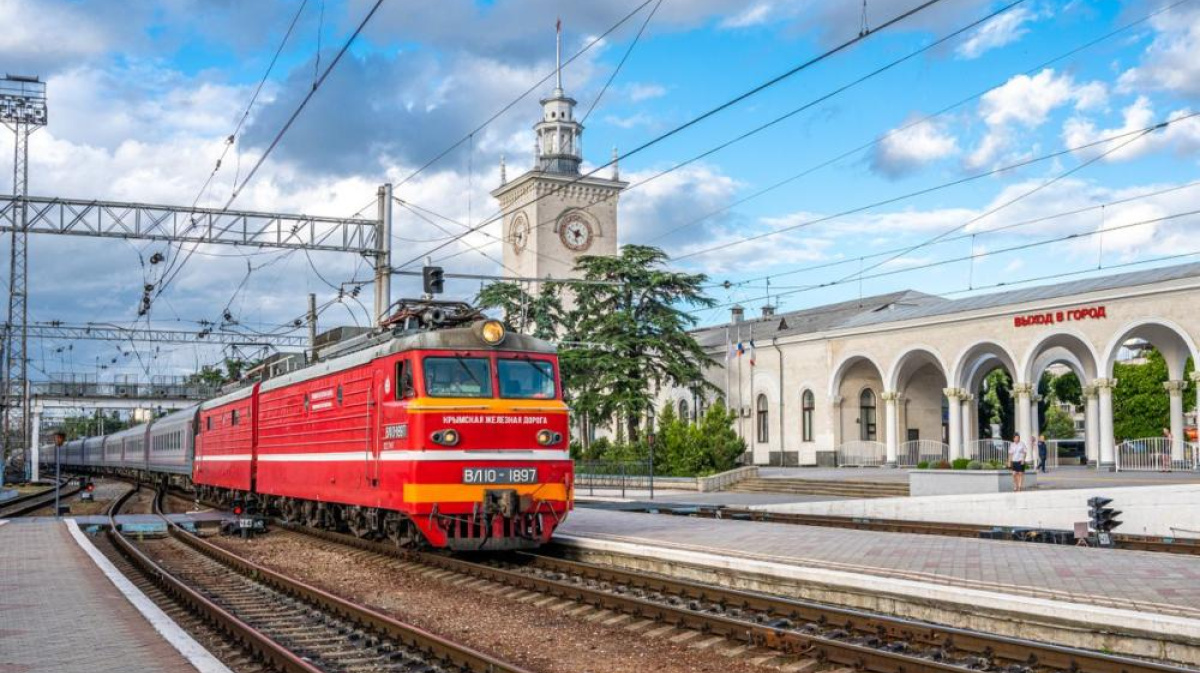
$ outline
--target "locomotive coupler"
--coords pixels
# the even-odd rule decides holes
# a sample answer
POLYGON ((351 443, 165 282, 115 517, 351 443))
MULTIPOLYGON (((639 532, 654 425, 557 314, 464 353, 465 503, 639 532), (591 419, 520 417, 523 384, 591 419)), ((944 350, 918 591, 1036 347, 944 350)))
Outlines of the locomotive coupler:
POLYGON ((521 510, 521 500, 516 490, 512 489, 485 490, 484 495, 483 509, 485 515, 493 515, 497 514, 505 518, 510 518, 519 514, 521 510))

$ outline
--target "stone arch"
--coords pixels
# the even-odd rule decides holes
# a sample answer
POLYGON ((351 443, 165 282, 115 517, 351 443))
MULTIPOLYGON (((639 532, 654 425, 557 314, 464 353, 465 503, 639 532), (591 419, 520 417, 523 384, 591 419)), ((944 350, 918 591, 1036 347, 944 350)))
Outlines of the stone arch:
POLYGON ((898 441, 903 442, 912 439, 943 441, 946 434, 945 421, 946 415, 944 389, 948 387, 950 379, 941 354, 932 347, 920 345, 903 352, 894 362, 887 379, 889 389, 903 394, 897 411, 898 441))
POLYGON ((1022 370, 1023 380, 1036 385, 1042 371, 1049 365, 1060 362, 1070 367, 1085 386, 1099 376, 1098 358, 1090 341, 1075 329, 1058 329, 1032 344, 1025 354, 1022 370))
MULTIPOLYGON (((834 373, 831 379, 830 399, 841 398, 841 404, 832 409, 832 416, 837 433, 836 442, 841 443, 859 439, 861 434, 860 397, 863 390, 870 388, 876 397, 877 409, 882 413, 882 396, 885 391, 884 371, 873 358, 864 353, 856 353, 845 356, 834 369, 834 373)), ((877 429, 877 438, 882 442, 884 426, 880 419, 876 419, 877 429)))
POLYGON ((848 373, 854 368, 866 364, 874 369, 881 384, 881 391, 884 378, 884 369, 870 356, 864 353, 856 352, 843 357, 833 369, 833 374, 830 379, 829 397, 833 398, 838 396, 843 381, 848 373))
MULTIPOLYGON (((1019 378, 1021 371, 1016 365, 1016 360, 1008 349, 994 341, 982 340, 974 343, 963 350, 956 359, 951 379, 954 383, 954 387, 958 387, 971 389, 971 379, 977 376, 982 365, 989 363, 997 363, 1005 367, 1014 378, 1014 383, 1021 382, 1019 378)), ((997 367, 992 366, 986 370, 990 372, 997 367)))
POLYGON ((910 376, 921 368, 927 365, 936 366, 948 380, 946 373, 948 369, 945 365, 944 360, 938 351, 931 346, 919 345, 910 348, 903 352, 893 361, 892 366, 885 379, 889 390, 900 390, 906 378, 910 376))
POLYGON ((1104 350, 1105 358, 1102 372, 1104 377, 1111 378, 1113 374, 1113 366, 1120 350, 1126 342, 1132 339, 1144 339, 1162 353, 1167 364, 1169 379, 1178 380, 1183 378, 1186 361, 1189 357, 1195 357, 1197 352, 1196 345, 1190 334, 1176 323, 1161 319, 1144 319, 1124 325, 1115 335, 1104 350))

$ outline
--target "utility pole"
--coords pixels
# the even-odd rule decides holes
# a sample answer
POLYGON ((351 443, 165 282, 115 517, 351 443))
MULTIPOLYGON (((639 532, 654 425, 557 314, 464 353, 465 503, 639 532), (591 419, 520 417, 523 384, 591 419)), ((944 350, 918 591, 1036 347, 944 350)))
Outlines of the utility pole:
POLYGON ((19 449, 23 451, 24 478, 29 479, 31 464, 30 448, 31 419, 30 397, 28 393, 27 321, 28 315, 27 299, 28 155, 29 136, 47 122, 46 85, 36 77, 7 75, 0 82, 0 119, 15 135, 14 152, 13 194, 16 207, 11 238, 10 274, 9 282, 10 293, 5 331, 5 356, 3 390, 3 463, 0 467, 0 484, 10 452, 19 449), (14 442, 13 430, 19 432, 19 440, 14 442))
POLYGON ((309 344, 310 362, 315 362, 317 359, 317 350, 316 341, 318 328, 317 323, 316 296, 314 292, 308 295, 308 312, 307 317, 309 337, 309 344))
POLYGON ((391 242, 393 191, 392 184, 388 183, 381 186, 378 191, 378 211, 379 229, 377 237, 378 248, 374 255, 375 280, 374 285, 374 317, 376 327, 387 317, 391 304, 390 282, 391 278, 391 242))

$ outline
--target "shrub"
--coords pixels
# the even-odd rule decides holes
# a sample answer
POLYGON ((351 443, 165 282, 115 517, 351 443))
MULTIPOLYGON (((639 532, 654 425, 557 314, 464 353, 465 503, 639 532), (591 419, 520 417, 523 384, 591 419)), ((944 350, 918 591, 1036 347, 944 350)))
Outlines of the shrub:
POLYGON ((951 469, 952 467, 951 463, 944 459, 937 462, 934 466, 935 469, 939 469, 943 470, 947 469, 951 469))
POLYGON ((967 465, 966 469, 971 470, 982 470, 983 465, 980 461, 976 460, 971 460, 967 465))
POLYGON ((1000 460, 993 459, 986 462, 986 468, 992 470, 1004 469, 1004 465, 1000 460))
POLYGON ((916 466, 917 469, 929 469, 930 465, 929 461, 919 461, 916 466))
POLYGON ((967 469, 968 465, 970 464, 971 460, 967 458, 958 458, 953 461, 951 465, 952 469, 958 470, 962 470, 967 469))

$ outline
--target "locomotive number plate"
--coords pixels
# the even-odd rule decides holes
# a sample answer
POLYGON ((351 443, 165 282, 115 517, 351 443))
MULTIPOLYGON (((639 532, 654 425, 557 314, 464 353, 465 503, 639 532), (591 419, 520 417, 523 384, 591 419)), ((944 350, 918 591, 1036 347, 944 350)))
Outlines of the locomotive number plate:
POLYGON ((463 484, 528 484, 537 483, 537 467, 518 468, 503 467, 499 468, 463 468, 463 484))

